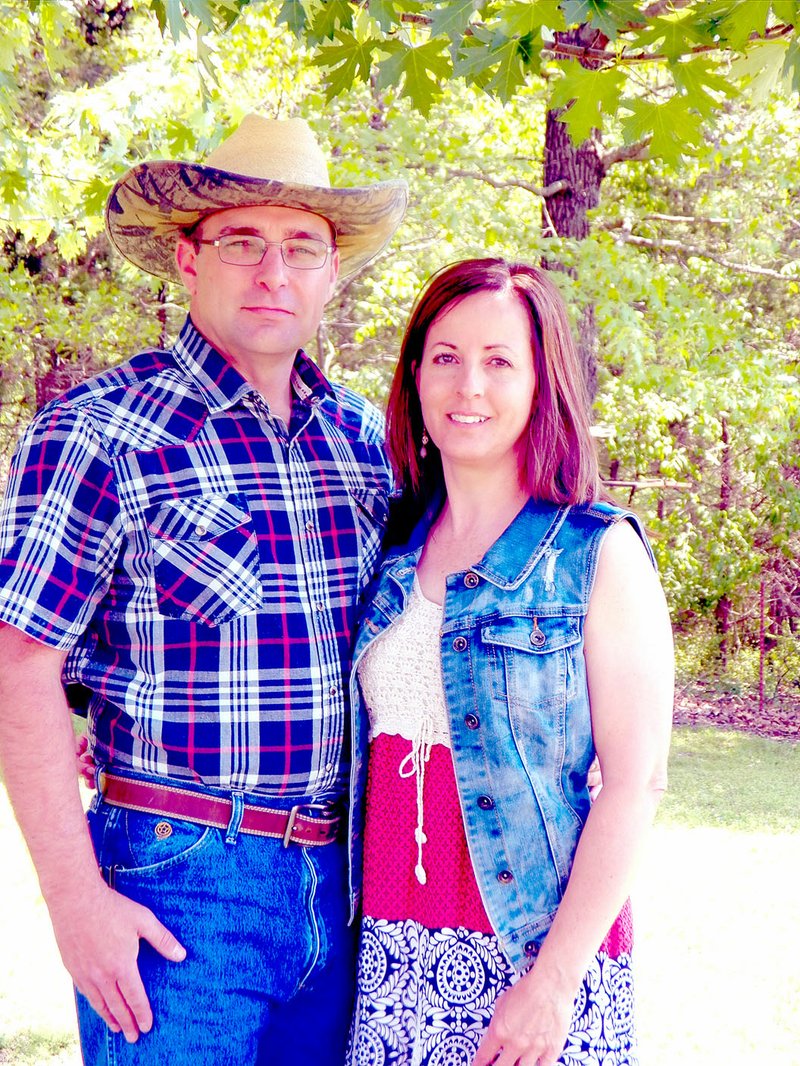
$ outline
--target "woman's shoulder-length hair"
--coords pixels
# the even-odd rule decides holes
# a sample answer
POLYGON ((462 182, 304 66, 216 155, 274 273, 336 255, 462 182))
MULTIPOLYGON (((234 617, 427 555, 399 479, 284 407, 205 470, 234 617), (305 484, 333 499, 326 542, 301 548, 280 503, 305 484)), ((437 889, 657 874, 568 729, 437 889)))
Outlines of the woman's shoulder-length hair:
POLYGON ((590 431, 590 409, 585 370, 575 349, 564 299, 545 271, 533 266, 494 258, 465 260, 446 267, 431 278, 416 301, 405 332, 387 406, 387 448, 401 495, 409 502, 415 499, 419 512, 442 488, 441 458, 433 442, 426 444, 426 457, 419 456, 424 428, 416 377, 428 331, 438 317, 466 297, 483 292, 503 292, 517 296, 531 323, 531 344, 535 375, 535 391, 528 428, 520 453, 520 482, 533 498, 561 504, 587 503, 602 497, 595 444, 590 431))

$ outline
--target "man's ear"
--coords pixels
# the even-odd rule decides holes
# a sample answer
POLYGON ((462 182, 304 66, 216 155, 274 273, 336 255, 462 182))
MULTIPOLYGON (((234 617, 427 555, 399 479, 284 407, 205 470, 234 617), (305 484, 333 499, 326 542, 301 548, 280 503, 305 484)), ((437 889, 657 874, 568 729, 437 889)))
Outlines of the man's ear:
POLYGON ((195 293, 197 278, 196 262, 197 252, 197 246, 185 235, 181 234, 178 238, 175 251, 175 259, 178 271, 185 287, 191 296, 195 293))

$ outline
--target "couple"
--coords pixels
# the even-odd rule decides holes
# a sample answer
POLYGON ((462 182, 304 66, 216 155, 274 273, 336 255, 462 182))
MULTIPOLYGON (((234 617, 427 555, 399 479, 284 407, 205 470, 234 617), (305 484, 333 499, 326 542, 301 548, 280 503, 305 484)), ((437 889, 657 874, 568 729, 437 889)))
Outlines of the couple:
POLYGON ((387 242, 406 208, 403 183, 332 190, 324 159, 307 125, 249 117, 202 165, 165 162, 138 165, 117 183, 107 205, 110 239, 131 262, 188 288, 191 313, 171 351, 148 351, 78 387, 40 412, 15 454, 0 525, 0 745, 5 781, 38 871, 64 961, 75 982, 84 1062, 222 1066, 364 1063, 633 1064, 628 894, 632 870, 664 784, 671 705, 670 632, 663 598, 638 521, 601 498, 583 385, 560 296, 539 269, 475 259, 445 269, 428 283, 411 316, 389 400, 385 450, 380 415, 362 399, 325 379, 300 349, 317 328, 338 276, 361 268, 387 242), (87 713, 98 788, 86 825, 75 781, 69 704, 87 713), (605 786, 590 807, 586 776, 596 751, 605 786))

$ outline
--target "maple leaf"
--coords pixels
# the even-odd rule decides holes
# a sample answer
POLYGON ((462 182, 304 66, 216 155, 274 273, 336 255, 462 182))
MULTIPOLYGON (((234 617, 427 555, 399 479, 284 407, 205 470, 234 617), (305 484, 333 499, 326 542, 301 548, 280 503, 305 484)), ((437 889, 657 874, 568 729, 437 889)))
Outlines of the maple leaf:
POLYGON ((685 97, 674 96, 665 103, 656 103, 643 99, 621 101, 621 106, 632 113, 623 120, 623 134, 628 144, 650 137, 650 154, 671 163, 678 163, 683 155, 693 155, 703 141, 701 116, 693 110, 685 97))
POLYGON ((550 101, 551 108, 568 107, 559 119, 568 127, 573 143, 580 144, 587 139, 595 128, 602 128, 604 115, 614 114, 619 104, 619 100, 625 78, 624 74, 616 68, 596 70, 588 70, 573 62, 562 65, 564 76, 554 87, 550 101))
POLYGON ((349 90, 357 79, 365 82, 369 80, 372 64, 373 50, 382 43, 379 39, 370 37, 362 41, 341 29, 334 32, 335 44, 320 46, 312 62, 318 66, 324 67, 326 72, 326 96, 328 100, 349 90))
POLYGON ((658 46, 658 51, 662 52, 668 59, 673 61, 690 52, 693 46, 708 42, 708 35, 696 26, 696 24, 687 18, 671 18, 657 17, 632 38, 630 48, 635 49, 645 49, 650 45, 658 46))
POLYGON ((475 0, 446 0, 435 5, 430 14, 431 23, 430 32, 432 38, 446 36, 456 45, 462 38, 477 7, 475 0))
POLYGON ((499 11, 498 27, 509 37, 518 36, 522 37, 539 32, 544 26, 553 32, 566 29, 566 22, 558 0, 538 0, 534 3, 524 2, 503 3, 499 11))
POLYGON ((620 29, 641 18, 640 6, 633 0, 564 0, 562 7, 568 24, 575 25, 589 23, 601 31, 611 40, 615 39, 620 29))
POLYGON ((670 68, 677 88, 687 97, 692 107, 705 117, 710 117, 718 107, 720 98, 736 95, 737 91, 730 81, 719 74, 717 65, 703 56, 690 62, 673 64, 670 68))
POLYGON ((378 65, 378 84, 382 89, 390 85, 402 85, 402 92, 410 98, 413 104, 423 115, 427 115, 435 99, 441 95, 441 82, 447 80, 452 74, 452 66, 446 54, 442 53, 442 42, 437 39, 416 47, 408 46, 399 41, 382 42, 382 47, 392 53, 378 65))

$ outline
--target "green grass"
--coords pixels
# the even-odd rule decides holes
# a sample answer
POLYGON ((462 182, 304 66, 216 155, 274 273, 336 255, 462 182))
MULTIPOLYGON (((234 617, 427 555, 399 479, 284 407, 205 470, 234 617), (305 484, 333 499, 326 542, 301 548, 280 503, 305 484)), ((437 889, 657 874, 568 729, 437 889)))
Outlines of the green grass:
POLYGON ((745 832, 800 833, 800 744, 711 729, 682 729, 675 732, 671 751, 669 788, 659 811, 659 824, 691 828, 716 827, 745 832))
MULTIPOLYGON (((800 875, 800 745, 718 730, 677 730, 671 755, 670 784, 633 896, 636 931, 636 967, 641 1066, 800 1066, 800 913, 796 889, 800 875)), ((61 967, 38 886, 4 795, 0 790, 0 853, 5 871, 0 924, 0 1063, 18 1066, 79 1066, 70 983, 61 967)))

